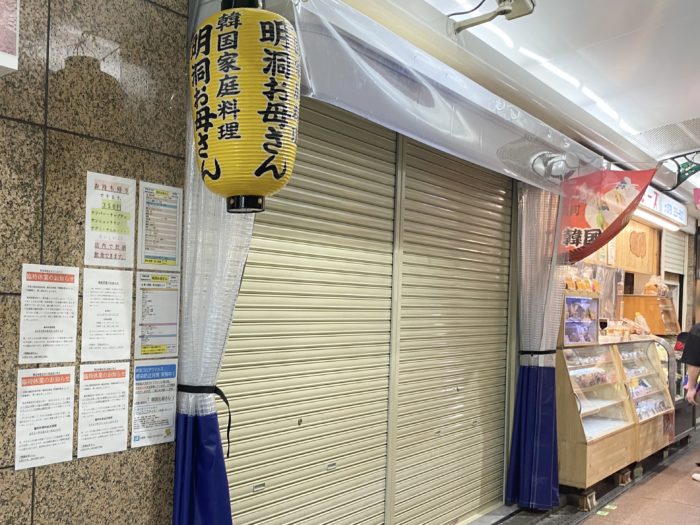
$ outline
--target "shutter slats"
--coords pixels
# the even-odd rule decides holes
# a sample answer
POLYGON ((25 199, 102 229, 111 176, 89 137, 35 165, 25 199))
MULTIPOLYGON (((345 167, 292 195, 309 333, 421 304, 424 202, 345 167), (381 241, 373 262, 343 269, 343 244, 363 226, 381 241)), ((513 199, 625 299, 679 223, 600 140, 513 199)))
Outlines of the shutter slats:
POLYGON ((403 241, 401 332, 398 399, 397 451, 396 524, 444 523, 471 514, 499 501, 502 497, 505 400, 503 385, 506 366, 510 244, 511 182, 504 177, 480 171, 469 165, 411 142, 407 146, 405 222, 403 241))
MULTIPOLYGON (((381 523, 385 485, 394 193, 396 143, 394 134, 351 115, 305 100, 302 109, 298 163, 291 184, 267 202, 268 210, 257 217, 252 245, 218 384, 227 393, 233 408, 231 456, 227 461, 234 523, 240 524, 339 523, 381 523)), ((219 418, 224 433, 226 417, 219 418)))
MULTIPOLYGON (((383 524, 388 445, 396 450, 396 504, 392 525, 440 524, 480 512, 502 499, 505 416, 505 380, 512 194, 511 181, 407 140, 404 152, 405 167, 399 356, 395 443, 387 444, 393 261, 396 134, 352 115, 305 99, 301 117, 298 162, 292 184, 267 201, 268 210, 257 218, 250 253, 218 383, 229 397, 233 415, 230 458, 226 459, 234 522, 240 525, 383 524)), ((220 427, 225 435, 227 419, 225 408, 219 401, 220 427)))
POLYGON ((663 230, 662 239, 662 271, 678 274, 685 275, 686 271, 686 260, 687 252, 686 241, 687 235, 682 232, 672 232, 668 230, 663 230))

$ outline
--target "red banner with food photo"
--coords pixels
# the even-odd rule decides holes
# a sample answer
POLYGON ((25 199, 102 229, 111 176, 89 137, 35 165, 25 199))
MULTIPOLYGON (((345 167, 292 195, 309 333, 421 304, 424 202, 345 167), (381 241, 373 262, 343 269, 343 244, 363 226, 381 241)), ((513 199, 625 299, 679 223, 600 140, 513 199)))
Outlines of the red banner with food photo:
POLYGON ((592 254, 607 244, 626 226, 632 214, 639 204, 654 176, 656 169, 640 171, 620 171, 604 170, 587 175, 570 179, 562 184, 564 206, 561 235, 561 245, 570 263, 578 262, 592 254))

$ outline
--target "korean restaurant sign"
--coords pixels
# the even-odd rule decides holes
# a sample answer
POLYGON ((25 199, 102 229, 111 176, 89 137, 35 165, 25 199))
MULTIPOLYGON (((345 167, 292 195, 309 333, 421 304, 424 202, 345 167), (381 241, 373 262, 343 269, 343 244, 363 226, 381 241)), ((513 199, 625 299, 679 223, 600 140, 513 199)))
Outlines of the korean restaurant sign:
POLYGON ((217 13, 206 19, 193 34, 190 52, 190 75, 194 140, 198 166, 205 185, 216 194, 229 199, 235 196, 268 196, 281 189, 291 177, 297 149, 300 96, 300 65, 297 36, 292 25, 280 15, 260 9, 229 9, 217 13))
POLYGON ((567 257, 569 262, 577 262, 587 257, 610 242, 626 225, 634 211, 645 196, 646 191, 656 171, 656 169, 643 171, 618 171, 604 170, 583 176, 572 178, 562 184, 563 214, 561 222, 561 250, 567 257))
POLYGON ((640 204, 640 206, 666 219, 683 227, 687 225, 688 218, 687 207, 681 203, 651 187, 648 187, 640 204))

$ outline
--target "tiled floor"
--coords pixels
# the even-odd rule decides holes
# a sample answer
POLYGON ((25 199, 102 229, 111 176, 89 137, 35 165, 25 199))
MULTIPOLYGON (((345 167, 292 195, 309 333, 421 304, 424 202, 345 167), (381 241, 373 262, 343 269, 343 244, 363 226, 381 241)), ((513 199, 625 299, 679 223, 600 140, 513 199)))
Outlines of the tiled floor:
POLYGON ((593 515, 581 523, 586 525, 700 525, 700 483, 692 480, 690 475, 694 472, 700 472, 700 468, 696 467, 695 462, 700 460, 700 439, 681 453, 664 469, 645 480, 641 480, 621 496, 606 506, 598 507, 593 515))

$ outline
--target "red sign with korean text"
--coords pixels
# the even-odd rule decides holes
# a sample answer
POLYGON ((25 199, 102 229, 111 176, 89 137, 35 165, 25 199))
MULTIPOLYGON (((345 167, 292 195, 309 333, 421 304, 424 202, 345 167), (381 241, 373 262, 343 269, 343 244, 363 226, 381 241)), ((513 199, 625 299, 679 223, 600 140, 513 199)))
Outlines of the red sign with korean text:
POLYGON ((562 184, 564 204, 561 235, 562 250, 567 254, 570 263, 580 261, 600 249, 616 236, 627 224, 632 214, 639 204, 656 171, 652 169, 643 171, 616 171, 606 170, 575 178, 570 179, 562 184))

